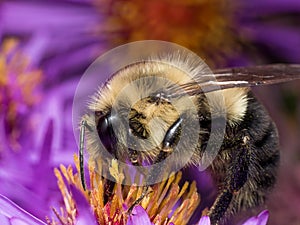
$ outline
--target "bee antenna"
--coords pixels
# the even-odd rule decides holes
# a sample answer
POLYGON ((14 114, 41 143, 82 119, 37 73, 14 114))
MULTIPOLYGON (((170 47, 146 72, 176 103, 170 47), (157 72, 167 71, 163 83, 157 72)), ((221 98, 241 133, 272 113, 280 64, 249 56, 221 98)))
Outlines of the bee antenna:
POLYGON ((88 128, 91 127, 87 124, 86 120, 82 120, 81 122, 80 129, 80 140, 79 155, 79 159, 80 175, 82 186, 85 191, 86 189, 86 185, 84 171, 84 165, 83 152, 84 148, 85 132, 85 128, 88 127, 88 128))

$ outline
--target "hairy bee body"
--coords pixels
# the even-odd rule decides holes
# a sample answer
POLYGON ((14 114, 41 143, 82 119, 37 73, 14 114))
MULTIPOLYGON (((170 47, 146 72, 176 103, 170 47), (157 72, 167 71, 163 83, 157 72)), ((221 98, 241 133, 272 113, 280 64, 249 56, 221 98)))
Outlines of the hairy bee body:
MULTIPOLYGON (((279 163, 279 152, 278 135, 275 125, 262 105, 255 99, 248 86, 249 80, 240 82, 234 81, 220 83, 229 86, 205 93, 201 92, 202 84, 218 84, 218 82, 209 80, 211 72, 206 70, 202 62, 191 59, 189 55, 176 53, 163 57, 159 57, 135 63, 120 70, 97 91, 89 105, 91 112, 83 117, 90 128, 86 133, 87 147, 91 160, 104 162, 104 149, 120 161, 137 166, 159 163, 174 154, 171 164, 188 166, 193 165, 200 166, 205 158, 205 152, 213 151, 217 153, 208 168, 216 182, 219 191, 218 196, 209 212, 212 224, 222 224, 231 216, 237 212, 263 204, 268 193, 274 185, 276 180, 276 173, 279 163), (220 145, 214 145, 214 138, 221 136, 224 123, 224 136, 220 145), (196 137, 196 141, 192 149, 190 141, 196 137), (185 155, 190 155, 187 161, 185 155)), ((159 173, 165 172, 164 167, 154 172, 149 170, 150 180, 154 177, 159 177, 159 173)), ((224 73, 226 80, 230 76, 224 73)))

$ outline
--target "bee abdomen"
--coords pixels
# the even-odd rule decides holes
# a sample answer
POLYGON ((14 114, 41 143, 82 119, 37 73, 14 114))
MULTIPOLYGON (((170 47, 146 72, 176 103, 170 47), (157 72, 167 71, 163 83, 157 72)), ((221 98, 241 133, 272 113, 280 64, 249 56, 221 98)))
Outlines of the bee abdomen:
POLYGON ((257 190, 263 192, 267 192, 275 185, 276 179, 277 169, 279 165, 280 156, 278 138, 277 131, 275 126, 273 122, 270 122, 269 128, 261 139, 261 140, 254 142, 254 150, 252 150, 251 158, 251 162, 249 170, 249 175, 250 179, 252 178, 256 184, 257 190))

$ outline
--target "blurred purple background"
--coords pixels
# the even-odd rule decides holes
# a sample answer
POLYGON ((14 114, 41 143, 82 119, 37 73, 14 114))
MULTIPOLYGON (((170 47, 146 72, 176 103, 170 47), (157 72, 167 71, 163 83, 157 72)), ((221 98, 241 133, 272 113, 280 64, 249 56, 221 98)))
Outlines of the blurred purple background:
MULTIPOLYGON (((100 55, 113 47, 136 40, 153 39, 171 41, 182 45, 196 52, 213 68, 274 63, 300 63, 300 0, 229 1, 205 0, 201 1, 193 0, 172 2, 171 0, 155 1, 131 0, 127 1, 117 0, 89 0, 19 1, 9 0, 0 2, 0 34, 1 42, 0 65, 0 192, 43 221, 46 215, 51 215, 50 206, 56 207, 62 202, 52 170, 60 164, 71 164, 77 148, 72 129, 72 102, 76 86, 85 69, 100 55)), ((255 88, 254 92, 266 106, 278 126, 282 148, 282 160, 278 183, 268 202, 270 213, 270 224, 300 224, 300 80, 289 83, 266 87, 255 88)))

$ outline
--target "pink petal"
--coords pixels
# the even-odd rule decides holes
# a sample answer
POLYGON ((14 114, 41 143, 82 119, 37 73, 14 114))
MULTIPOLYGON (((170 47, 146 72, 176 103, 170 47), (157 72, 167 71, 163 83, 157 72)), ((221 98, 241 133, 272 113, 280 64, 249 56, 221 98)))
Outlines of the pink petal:
POLYGON ((208 216, 205 216, 201 217, 201 218, 198 224, 199 225, 210 225, 211 224, 210 219, 208 216))
POLYGON ((258 221, 257 225, 266 225, 269 217, 269 213, 268 210, 265 210, 261 212, 258 216, 258 221))
POLYGON ((246 222, 242 224, 245 225, 266 225, 268 220, 269 214, 270 213, 266 210, 262 211, 258 216, 254 217, 252 217, 246 221, 246 222))
POLYGON ((128 220, 126 225, 152 225, 152 224, 149 217, 147 213, 143 207, 139 205, 137 205, 137 206, 133 208, 132 212, 128 220))
POLYGON ((10 220, 10 224, 13 225, 30 225, 30 223, 28 223, 21 219, 17 218, 13 218, 11 219, 10 220))

